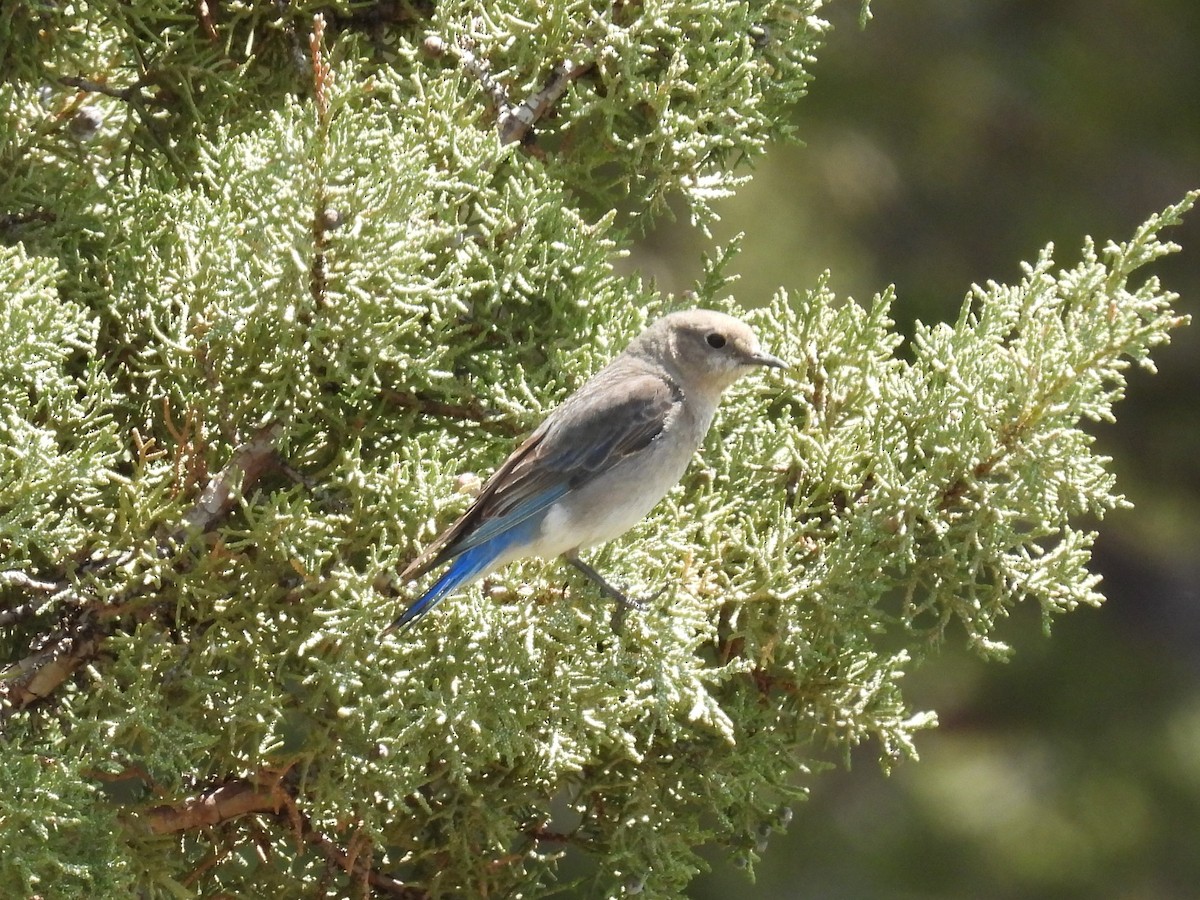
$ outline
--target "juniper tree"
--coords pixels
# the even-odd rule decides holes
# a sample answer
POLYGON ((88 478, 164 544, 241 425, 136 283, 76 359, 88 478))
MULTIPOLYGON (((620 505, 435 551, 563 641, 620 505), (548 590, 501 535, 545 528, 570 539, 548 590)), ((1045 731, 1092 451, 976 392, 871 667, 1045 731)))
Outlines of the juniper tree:
POLYGON ((914 754, 914 734, 937 720, 906 702, 900 678, 948 639, 1003 656, 995 625, 1018 603, 1038 604, 1046 618, 1100 601, 1086 523, 1124 503, 1082 423, 1110 419, 1130 364, 1151 368, 1150 354, 1184 318, 1145 266, 1175 248, 1157 235, 1189 209, 1194 196, 1152 218, 1125 243, 1092 244, 1063 268, 1048 247, 1017 284, 971 287, 956 322, 920 327, 905 353, 889 319, 890 291, 863 305, 833 296, 827 285, 790 286, 750 313, 732 300, 727 248, 714 248, 691 298, 670 297, 612 267, 671 197, 702 226, 770 139, 788 136, 781 112, 801 96, 824 28, 816 0, 783 2, 275 4, 82 1, 6 5, 0 20, 2 140, 0 183, 0 618, 4 658, 0 884, 26 896, 468 896, 552 891, 566 854, 592 861, 581 891, 674 896, 703 865, 696 848, 714 843, 750 866, 820 769, 868 741, 885 767, 914 754), (471 497, 465 471, 490 472, 520 436, 657 314, 687 303, 740 312, 794 368, 788 376, 736 389, 687 478, 645 522, 599 557, 634 594, 667 591, 614 635, 602 597, 557 564, 521 562, 454 598, 412 633, 380 637, 401 603, 393 577, 471 497))

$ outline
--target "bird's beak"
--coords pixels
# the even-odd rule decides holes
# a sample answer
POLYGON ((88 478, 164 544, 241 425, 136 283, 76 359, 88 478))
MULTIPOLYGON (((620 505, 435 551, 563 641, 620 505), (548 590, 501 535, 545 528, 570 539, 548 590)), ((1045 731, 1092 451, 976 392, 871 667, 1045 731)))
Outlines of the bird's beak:
POLYGON ((790 368, 789 364, 781 359, 773 355, 762 350, 748 356, 748 361, 752 364, 776 368, 785 369, 790 368))

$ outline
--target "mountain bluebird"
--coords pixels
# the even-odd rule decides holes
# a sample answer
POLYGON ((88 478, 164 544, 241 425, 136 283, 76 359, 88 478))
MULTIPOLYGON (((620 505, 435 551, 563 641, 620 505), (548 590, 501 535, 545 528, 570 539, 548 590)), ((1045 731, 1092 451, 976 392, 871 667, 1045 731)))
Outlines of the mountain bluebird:
POLYGON ((620 605, 613 626, 617 628, 623 608, 636 605, 578 557, 579 550, 617 538, 644 517, 679 479, 709 428, 723 390, 758 366, 785 368, 787 364, 762 349, 753 331, 743 322, 717 311, 695 310, 669 314, 651 325, 611 362, 554 410, 488 480, 468 510, 433 542, 399 577, 411 580, 450 560, 451 567, 390 626, 389 631, 415 622, 449 594, 518 558, 562 556, 620 605))

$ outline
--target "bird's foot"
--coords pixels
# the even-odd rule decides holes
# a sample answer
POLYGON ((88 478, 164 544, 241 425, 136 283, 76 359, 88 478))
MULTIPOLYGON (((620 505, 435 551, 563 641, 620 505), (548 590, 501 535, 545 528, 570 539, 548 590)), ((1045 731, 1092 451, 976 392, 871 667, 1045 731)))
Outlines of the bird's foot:
POLYGON ((613 632, 619 634, 623 629, 624 621, 630 610, 640 611, 645 609, 665 592, 665 586, 644 599, 633 599, 624 592, 612 585, 592 567, 580 559, 573 552, 564 555, 568 562, 599 588, 607 596, 615 602, 611 623, 613 632))
POLYGON ((636 599, 616 590, 615 604, 611 618, 611 626, 614 634, 619 634, 623 631, 624 621, 630 611, 641 612, 648 608, 666 592, 665 586, 644 598, 636 599))

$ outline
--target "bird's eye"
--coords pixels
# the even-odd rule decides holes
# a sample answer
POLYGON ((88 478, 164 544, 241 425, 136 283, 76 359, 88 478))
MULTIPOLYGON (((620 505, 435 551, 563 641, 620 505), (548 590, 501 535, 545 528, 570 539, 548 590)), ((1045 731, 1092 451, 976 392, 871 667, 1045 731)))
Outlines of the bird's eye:
POLYGON ((726 338, 719 333, 714 332, 707 335, 706 341, 709 346, 715 349, 722 349, 726 344, 726 338))

